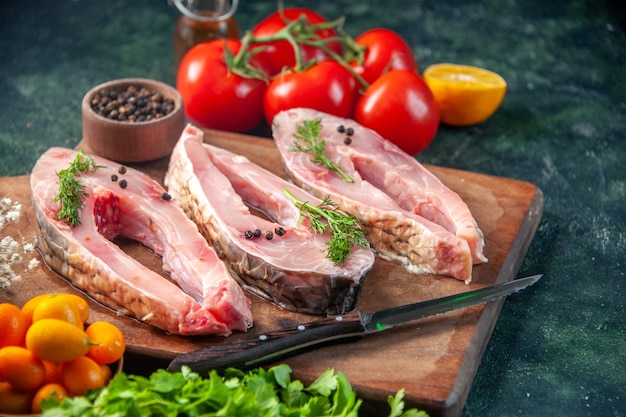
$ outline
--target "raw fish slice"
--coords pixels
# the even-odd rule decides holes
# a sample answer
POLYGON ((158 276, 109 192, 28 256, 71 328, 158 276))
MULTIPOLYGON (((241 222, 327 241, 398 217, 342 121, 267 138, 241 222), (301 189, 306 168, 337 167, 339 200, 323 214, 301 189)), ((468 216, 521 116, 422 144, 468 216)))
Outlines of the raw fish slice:
POLYGON ((80 175, 88 196, 80 213, 80 224, 73 228, 56 218, 60 203, 51 202, 58 191, 57 173, 69 166, 76 156, 76 151, 62 148, 52 148, 42 155, 36 164, 31 175, 32 199, 37 221, 41 231, 39 238, 40 248, 48 265, 54 270, 104 304, 147 323, 172 333, 185 335, 200 334, 228 335, 234 330, 245 330, 252 325, 251 303, 223 263, 179 207, 174 202, 162 197, 165 191, 161 186, 139 171, 127 167, 125 173, 118 172, 119 164, 93 156, 97 164, 105 167, 80 175), (156 273, 129 256, 111 240, 119 236, 138 241, 162 257, 163 268, 178 285, 156 273), (112 176, 117 176, 119 180, 113 181, 112 176), (124 180, 127 187, 121 188, 124 180))
POLYGON ((172 154, 166 181, 170 194, 196 223, 203 234, 214 246, 249 290, 273 302, 284 309, 314 314, 341 314, 354 308, 359 298, 367 273, 373 266, 375 254, 368 248, 354 247, 350 256, 341 265, 337 265, 325 256, 329 236, 316 234, 307 227, 299 224, 299 211, 282 190, 287 189, 301 200, 317 206, 321 201, 243 157, 203 143, 203 132, 191 125, 186 127, 172 154), (245 234, 257 230, 262 234, 258 237, 246 238, 245 234), (283 236, 275 232, 279 227, 284 230, 283 236), (260 212, 254 215, 250 207, 260 212), (266 237, 269 232, 271 239, 266 237))
POLYGON ((462 199, 413 158, 373 131, 362 126, 352 120, 340 118, 310 109, 299 108, 282 112, 275 117, 272 128, 274 138, 286 170, 295 183, 318 197, 328 195, 339 204, 341 209, 360 218, 368 229, 371 246, 384 258, 401 264, 414 273, 444 274, 469 282, 471 278, 472 264, 486 261, 483 252, 483 236, 468 208, 462 199), (319 119, 322 123, 321 137, 325 142, 325 155, 340 166, 355 182, 349 183, 324 166, 311 161, 311 155, 291 150, 297 127, 305 121, 319 119), (348 144, 344 142, 347 135, 338 131, 338 125, 355 130, 348 144))

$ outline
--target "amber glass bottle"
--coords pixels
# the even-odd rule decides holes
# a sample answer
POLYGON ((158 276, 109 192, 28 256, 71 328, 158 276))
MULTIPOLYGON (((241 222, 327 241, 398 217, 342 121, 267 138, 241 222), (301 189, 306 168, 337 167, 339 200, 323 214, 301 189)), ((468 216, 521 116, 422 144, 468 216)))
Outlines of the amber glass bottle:
POLYGON ((181 13, 177 20, 174 33, 174 64, 177 69, 185 53, 196 44, 219 38, 239 38, 239 28, 235 18, 238 0, 170 0, 181 13))

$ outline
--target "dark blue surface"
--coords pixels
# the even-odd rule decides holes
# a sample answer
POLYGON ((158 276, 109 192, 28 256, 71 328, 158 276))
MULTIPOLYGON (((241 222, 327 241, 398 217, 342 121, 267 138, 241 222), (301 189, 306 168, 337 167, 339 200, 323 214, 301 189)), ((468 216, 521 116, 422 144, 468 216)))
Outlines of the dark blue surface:
MULTIPOLYGON (((389 27, 401 33, 410 43, 422 69, 432 63, 451 62, 483 66, 501 74, 509 83, 508 93, 499 111, 485 123, 471 128, 441 128, 432 146, 419 157, 422 162, 524 180, 538 185, 545 194, 545 214, 520 271, 520 276, 544 272, 544 280, 534 287, 507 299, 467 400, 463 416, 626 416, 626 310, 625 306, 626 200, 626 44, 623 6, 616 2, 491 0, 479 1, 338 0, 334 1, 285 1, 285 5, 308 5, 330 18, 346 15, 346 30, 353 35, 372 27, 389 27)), ((37 157, 51 145, 74 147, 81 137, 80 102, 86 90, 99 83, 121 77, 149 77, 173 83, 172 32, 177 13, 165 0, 144 1, 5 0, 0 3, 0 176, 28 174, 37 157)), ((277 7, 274 1, 243 0, 237 17, 242 28, 247 29, 277 7)))

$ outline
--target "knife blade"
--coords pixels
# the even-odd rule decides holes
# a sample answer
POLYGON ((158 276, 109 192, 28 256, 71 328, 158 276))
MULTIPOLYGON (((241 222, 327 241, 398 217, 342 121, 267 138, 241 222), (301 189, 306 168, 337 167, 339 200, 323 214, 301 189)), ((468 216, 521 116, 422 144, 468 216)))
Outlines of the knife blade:
POLYGON ((231 367, 245 370, 271 363, 319 346, 340 342, 345 342, 361 338, 369 334, 386 330, 398 325, 459 309, 488 302, 521 290, 536 283, 543 275, 540 274, 471 291, 363 314, 356 310, 343 315, 327 317, 292 327, 234 340, 228 340, 220 344, 183 354, 175 358, 168 366, 169 371, 179 371, 184 365, 199 373, 206 373, 213 369, 219 372, 231 367))

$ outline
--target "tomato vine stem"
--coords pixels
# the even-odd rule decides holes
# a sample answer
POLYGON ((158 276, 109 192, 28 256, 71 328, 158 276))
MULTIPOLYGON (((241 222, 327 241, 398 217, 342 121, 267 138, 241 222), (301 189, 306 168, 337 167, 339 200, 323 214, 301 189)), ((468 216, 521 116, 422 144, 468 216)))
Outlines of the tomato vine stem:
POLYGON ((231 71, 243 77, 269 80, 271 76, 264 73, 250 64, 250 58, 254 55, 261 52, 265 49, 264 44, 280 41, 287 41, 293 49, 295 60, 295 67, 288 69, 281 70, 288 71, 301 72, 318 63, 316 60, 304 61, 301 48, 303 45, 319 49, 350 72, 364 90, 369 86, 368 82, 359 74, 355 70, 349 62, 354 61, 358 63, 363 63, 365 47, 357 44, 354 39, 345 32, 343 28, 345 18, 341 17, 333 21, 311 24, 306 17, 303 15, 294 20, 285 20, 285 26, 271 35, 265 36, 255 36, 251 31, 247 31, 241 39, 241 47, 235 56, 227 50, 225 62, 231 71), (322 39, 317 33, 324 30, 334 30, 338 35, 322 39), (345 50, 344 54, 337 53, 327 45, 339 42, 345 50))

